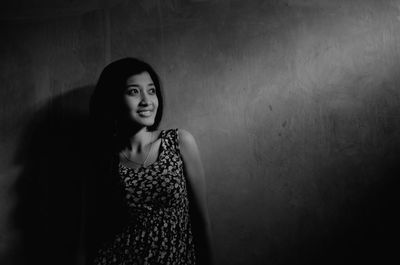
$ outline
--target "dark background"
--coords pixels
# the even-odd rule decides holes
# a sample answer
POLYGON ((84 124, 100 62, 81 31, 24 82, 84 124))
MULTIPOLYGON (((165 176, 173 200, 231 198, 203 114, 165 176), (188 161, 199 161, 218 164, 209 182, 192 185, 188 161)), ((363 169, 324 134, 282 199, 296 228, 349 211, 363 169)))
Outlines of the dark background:
POLYGON ((160 0, 78 1, 68 0, 1 1, 0 12, 0 173, 0 264, 82 264, 82 243, 85 188, 90 184, 86 162, 92 151, 86 147, 88 100, 100 72, 107 63, 125 56, 139 57, 154 65, 163 82, 166 98, 165 116, 161 128, 177 127, 189 130, 197 139, 205 165, 209 204, 217 264, 267 264, 272 265, 389 263, 398 260, 398 184, 400 152, 400 0, 289 0, 259 1, 207 0, 160 0))

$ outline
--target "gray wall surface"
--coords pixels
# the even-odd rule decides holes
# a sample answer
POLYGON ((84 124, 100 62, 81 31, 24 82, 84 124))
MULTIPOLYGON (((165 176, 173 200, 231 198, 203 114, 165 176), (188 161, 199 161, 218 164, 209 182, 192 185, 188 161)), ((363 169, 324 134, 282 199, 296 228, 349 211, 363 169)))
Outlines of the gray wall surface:
POLYGON ((3 1, 0 11, 0 134, 0 264, 34 264, 25 261, 23 256, 47 264, 78 264, 82 261, 76 250, 80 246, 82 178, 76 174, 88 154, 81 154, 79 141, 88 113, 88 100, 102 68, 111 61, 128 56, 144 59, 154 66, 162 79, 166 103, 162 128, 176 127, 188 129, 197 140, 205 166, 208 196, 217 264, 348 264, 369 261, 384 264, 397 257, 398 221, 395 216, 398 206, 396 179, 399 175, 400 145, 400 0, 264 0, 239 1, 229 0, 152 0, 86 1, 3 1))

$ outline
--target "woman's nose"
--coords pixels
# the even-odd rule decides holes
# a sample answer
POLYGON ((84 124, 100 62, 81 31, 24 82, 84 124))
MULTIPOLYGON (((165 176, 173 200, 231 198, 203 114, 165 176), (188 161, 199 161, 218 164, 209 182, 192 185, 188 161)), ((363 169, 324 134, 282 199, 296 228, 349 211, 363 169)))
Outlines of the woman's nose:
POLYGON ((141 95, 141 99, 140 104, 143 105, 147 105, 149 104, 149 100, 148 96, 144 93, 141 95))

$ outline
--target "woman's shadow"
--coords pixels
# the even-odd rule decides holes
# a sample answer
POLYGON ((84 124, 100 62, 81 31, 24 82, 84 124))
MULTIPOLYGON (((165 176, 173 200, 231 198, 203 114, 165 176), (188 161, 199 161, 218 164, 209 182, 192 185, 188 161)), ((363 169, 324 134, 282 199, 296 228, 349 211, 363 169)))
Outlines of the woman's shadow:
POLYGON ((85 185, 91 176, 87 158, 90 157, 90 150, 87 143, 90 138, 88 124, 88 118, 89 96, 93 87, 89 86, 79 88, 51 100, 42 108, 32 115, 33 118, 25 129, 15 157, 15 163, 23 167, 14 187, 17 201, 13 216, 13 222, 20 236, 20 242, 18 252, 18 264, 69 264, 79 264, 82 259, 82 253, 85 216, 85 185))

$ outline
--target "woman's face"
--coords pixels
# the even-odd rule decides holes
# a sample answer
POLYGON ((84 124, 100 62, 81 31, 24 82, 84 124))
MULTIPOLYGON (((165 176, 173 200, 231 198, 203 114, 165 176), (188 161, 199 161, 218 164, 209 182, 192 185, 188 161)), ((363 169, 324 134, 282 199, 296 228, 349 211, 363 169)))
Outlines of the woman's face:
POLYGON ((151 77, 148 72, 144 72, 139 74, 130 76, 127 80, 123 97, 123 103, 126 108, 129 120, 139 125, 146 126, 150 126, 154 124, 154 122, 158 107, 158 99, 156 93, 156 88, 151 77))

